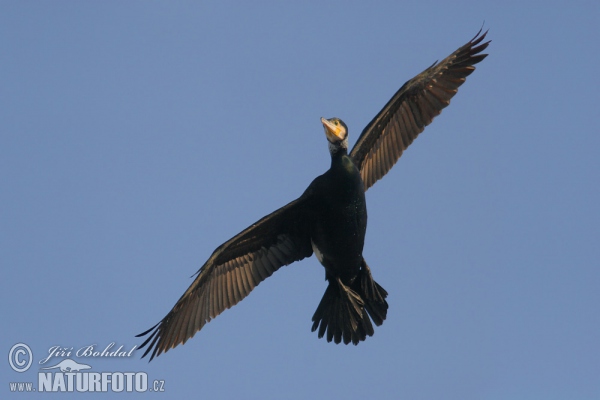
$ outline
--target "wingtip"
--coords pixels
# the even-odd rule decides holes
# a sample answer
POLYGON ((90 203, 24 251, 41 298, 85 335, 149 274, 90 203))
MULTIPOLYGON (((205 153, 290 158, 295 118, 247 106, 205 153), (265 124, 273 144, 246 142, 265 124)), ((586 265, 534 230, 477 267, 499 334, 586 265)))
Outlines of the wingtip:
POLYGON ((158 347, 157 342, 160 337, 159 332, 160 322, 155 325, 149 329, 144 332, 137 335, 134 337, 142 337, 147 335, 151 333, 137 349, 142 349, 147 346, 148 346, 145 351, 141 357, 141 359, 145 358, 151 351, 152 353, 149 362, 153 360, 154 357, 161 353, 160 352, 157 354, 158 347))
POLYGON ((135 337, 142 337, 146 335, 157 327, 160 323, 161 322, 159 322, 147 330, 139 334, 135 335, 135 337))
POLYGON ((476 49, 480 51, 484 50, 489 44, 492 40, 489 40, 479 46, 476 45, 479 45, 485 38, 489 31, 489 27, 485 32, 482 33, 483 29, 483 24, 482 26, 475 36, 469 41, 469 44, 471 48, 476 49))
POLYGON ((483 25, 478 33, 471 39, 463 49, 469 49, 468 54, 470 58, 472 65, 476 64, 480 62, 488 56, 488 54, 480 54, 487 48, 491 42, 491 40, 484 42, 483 41, 489 31, 489 29, 482 33, 483 29, 483 25))

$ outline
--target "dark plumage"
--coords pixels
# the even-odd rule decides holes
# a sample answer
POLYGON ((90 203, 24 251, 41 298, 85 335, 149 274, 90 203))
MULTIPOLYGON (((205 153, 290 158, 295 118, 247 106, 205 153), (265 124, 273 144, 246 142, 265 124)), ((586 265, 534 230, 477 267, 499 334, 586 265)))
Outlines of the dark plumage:
POLYGON ((380 326, 386 318, 388 306, 386 300, 387 292, 373 280, 370 270, 362 255, 367 222, 365 191, 386 174, 416 137, 448 104, 466 78, 487 55, 481 53, 490 42, 482 42, 487 34, 480 31, 473 39, 440 62, 433 65, 403 85, 363 131, 352 151, 348 155, 348 128, 339 118, 322 119, 331 155, 331 168, 314 180, 300 197, 258 221, 217 248, 198 272, 196 278, 172 309, 158 324, 138 336, 150 335, 139 348, 148 347, 143 357, 151 352, 151 359, 188 340, 208 322, 243 299, 261 282, 281 267, 315 254, 324 267, 329 285, 313 317, 312 331, 318 330, 319 338, 326 334, 329 341, 357 344, 374 333, 371 321, 380 326))

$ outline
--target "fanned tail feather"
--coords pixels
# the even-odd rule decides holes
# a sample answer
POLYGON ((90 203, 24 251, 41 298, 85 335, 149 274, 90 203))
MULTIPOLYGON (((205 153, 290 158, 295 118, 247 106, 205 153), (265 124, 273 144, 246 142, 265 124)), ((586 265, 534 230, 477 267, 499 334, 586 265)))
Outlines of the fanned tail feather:
POLYGON ((387 301, 385 300, 388 294, 386 290, 382 287, 373 279, 369 268, 365 260, 363 258, 362 267, 360 273, 360 292, 362 297, 365 301, 365 307, 373 322, 378 326, 382 325, 383 321, 386 319, 388 307, 387 301))
POLYGON ((330 279, 329 284, 318 307, 312 319, 313 323, 312 328, 313 333, 318 327, 318 338, 325 336, 328 342, 334 341, 337 345, 343 341, 346 345, 351 342, 356 345, 375 333, 370 319, 378 326, 382 324, 386 317, 388 305, 385 300, 387 293, 382 287, 373 280, 367 264, 363 261, 362 267, 358 276, 350 287, 346 285, 338 278, 330 279))

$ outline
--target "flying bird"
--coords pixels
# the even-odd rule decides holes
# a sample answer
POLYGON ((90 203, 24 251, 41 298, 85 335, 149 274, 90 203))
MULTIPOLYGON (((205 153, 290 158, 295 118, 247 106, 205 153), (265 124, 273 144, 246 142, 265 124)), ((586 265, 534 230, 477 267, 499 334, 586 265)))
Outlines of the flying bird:
POLYGON ((440 62, 436 62, 401 87, 362 132, 352 150, 348 154, 348 128, 340 118, 321 118, 331 157, 331 166, 325 173, 315 178, 300 197, 256 222, 217 248, 197 273, 193 282, 170 311, 158 324, 137 336, 149 335, 139 348, 148 346, 142 358, 151 353, 150 360, 193 337, 205 324, 246 297, 258 285, 281 267, 314 255, 323 266, 328 286, 312 318, 312 331, 318 330, 318 338, 325 336, 328 342, 357 344, 375 333, 371 322, 378 326, 386 319, 388 307, 386 291, 373 279, 370 269, 362 255, 367 223, 365 192, 388 172, 412 142, 450 102, 459 87, 487 55, 481 53, 491 41, 483 42, 487 33, 480 30, 474 38, 440 62))

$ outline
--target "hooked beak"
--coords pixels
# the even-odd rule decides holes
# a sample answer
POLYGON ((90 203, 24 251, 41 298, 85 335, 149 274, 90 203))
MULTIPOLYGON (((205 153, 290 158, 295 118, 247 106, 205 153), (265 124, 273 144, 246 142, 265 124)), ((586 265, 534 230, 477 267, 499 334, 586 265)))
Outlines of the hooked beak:
POLYGON ((321 117, 321 121, 324 127, 327 138, 329 142, 333 143, 338 142, 344 140, 343 130, 341 125, 336 125, 325 118, 321 117))

